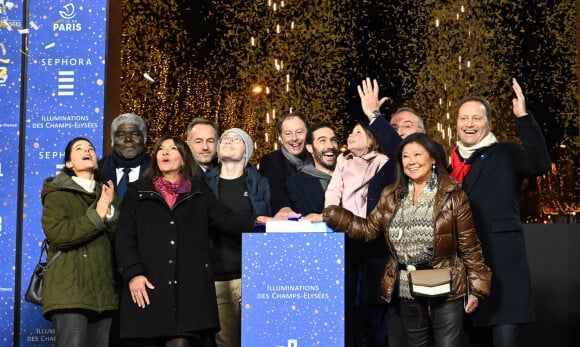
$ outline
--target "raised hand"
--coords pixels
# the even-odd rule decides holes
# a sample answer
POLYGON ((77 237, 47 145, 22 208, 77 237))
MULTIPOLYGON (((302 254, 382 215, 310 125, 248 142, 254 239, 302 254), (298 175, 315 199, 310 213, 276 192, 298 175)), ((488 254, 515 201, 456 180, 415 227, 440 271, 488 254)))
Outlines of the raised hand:
POLYGON ((513 111, 516 117, 521 117, 527 115, 526 105, 525 102, 525 98, 522 89, 515 78, 513 78, 513 83, 512 87, 516 95, 516 97, 512 99, 513 107, 513 111))
POLYGON ((368 76, 366 79, 362 81, 361 85, 357 86, 358 93, 361 100, 361 104, 363 111, 370 121, 373 117, 373 111, 379 110, 383 103, 390 99, 388 97, 384 97, 379 100, 379 86, 377 81, 378 80, 374 79, 371 84, 371 80, 368 76))

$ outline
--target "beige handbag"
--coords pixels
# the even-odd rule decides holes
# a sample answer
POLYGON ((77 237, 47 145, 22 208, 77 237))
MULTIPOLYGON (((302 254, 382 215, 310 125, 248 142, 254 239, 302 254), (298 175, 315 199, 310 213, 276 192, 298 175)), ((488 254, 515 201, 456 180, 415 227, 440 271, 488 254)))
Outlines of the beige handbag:
POLYGON ((409 283, 411 295, 416 298, 431 298, 444 297, 449 295, 451 291, 451 270, 450 266, 445 268, 419 270, 409 271, 409 283))

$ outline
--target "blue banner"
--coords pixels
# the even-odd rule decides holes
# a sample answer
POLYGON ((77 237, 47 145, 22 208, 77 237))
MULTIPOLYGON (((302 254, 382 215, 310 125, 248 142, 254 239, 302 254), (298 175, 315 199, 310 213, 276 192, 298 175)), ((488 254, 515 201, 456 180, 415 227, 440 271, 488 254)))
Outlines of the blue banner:
MULTIPOLYGON (((58 173, 64 165, 64 149, 68 141, 77 136, 83 136, 92 140, 98 154, 102 157, 103 119, 106 46, 107 0, 54 0, 50 1, 31 1, 29 7, 29 23, 22 35, 28 35, 28 49, 27 53, 28 67, 26 97, 26 121, 24 195, 22 262, 22 289, 26 288, 33 268, 37 261, 41 243, 44 238, 40 220, 42 209, 40 194, 44 179, 58 173)), ((48 346, 53 344, 54 334, 50 323, 42 317, 41 308, 25 302, 22 297, 20 345, 48 346)))
POLYGON ((10 5, 0 6, 0 150, 0 292, 0 345, 5 346, 10 344, 13 340, 14 320, 14 293, 16 242, 17 214, 18 203, 17 196, 18 182, 19 130, 20 126, 21 64, 22 35, 19 31, 22 27, 22 1, 15 1, 10 5))
POLYGON ((307 346, 344 346, 344 324, 345 320, 344 307, 344 233, 295 233, 253 233, 243 234, 242 283, 242 346, 255 346, 300 347, 307 346))

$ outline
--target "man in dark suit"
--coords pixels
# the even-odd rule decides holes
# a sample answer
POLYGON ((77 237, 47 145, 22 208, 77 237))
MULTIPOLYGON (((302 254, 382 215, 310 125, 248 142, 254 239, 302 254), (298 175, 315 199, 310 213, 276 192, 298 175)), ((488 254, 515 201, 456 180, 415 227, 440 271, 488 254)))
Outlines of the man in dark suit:
POLYGON ((122 200, 127 183, 135 181, 140 178, 149 166, 149 157, 146 152, 145 147, 147 140, 147 126, 143 119, 138 115, 131 113, 125 113, 116 117, 111 124, 111 141, 113 150, 110 155, 104 158, 99 161, 99 171, 101 176, 105 181, 112 180, 115 186, 115 190, 122 200))
POLYGON ((291 205, 286 186, 287 179, 298 172, 303 166, 312 161, 311 157, 305 149, 306 139, 309 127, 308 121, 304 115, 295 112, 284 115, 277 123, 278 134, 281 142, 281 149, 273 151, 263 156, 259 162, 259 170, 260 174, 266 177, 270 185, 271 195, 271 207, 276 219, 285 219, 289 216, 297 213, 289 206, 291 205))
MULTIPOLYGON (((100 177, 106 181, 111 180, 120 199, 122 199, 128 183, 140 179, 149 166, 150 161, 145 147, 147 140, 147 126, 144 120, 138 115, 131 113, 125 113, 116 117, 111 124, 111 136, 112 152, 98 162, 100 177)), ((110 346, 119 346, 121 343, 119 339, 119 317, 117 311, 113 317, 113 322, 110 334, 110 346)))
POLYGON ((291 203, 291 208, 296 212, 301 214, 303 218, 315 222, 323 221, 321 213, 324 208, 325 192, 332 176, 333 171, 336 165, 338 153, 338 143, 336 135, 334 131, 328 123, 321 123, 314 126, 310 129, 306 138, 306 148, 308 152, 312 157, 313 163, 306 164, 299 172, 294 175, 289 177, 287 181, 287 189, 291 203))
POLYGON ((476 328, 472 333, 472 342, 486 346, 493 342, 493 346, 519 346, 519 334, 521 325, 535 321, 535 313, 531 292, 530 278, 523 230, 520 218, 520 187, 524 178, 538 176, 549 170, 551 163, 542 132, 534 118, 526 109, 524 94, 517 81, 513 78, 513 88, 516 97, 512 100, 516 126, 519 130, 522 143, 506 142, 498 142, 491 130, 491 105, 481 97, 467 97, 459 103, 457 130, 460 141, 458 145, 452 152, 451 160, 452 170, 451 174, 462 186, 469 198, 476 230, 481 243, 486 262, 493 271, 490 296, 480 304, 479 308, 472 314, 472 325, 476 328))

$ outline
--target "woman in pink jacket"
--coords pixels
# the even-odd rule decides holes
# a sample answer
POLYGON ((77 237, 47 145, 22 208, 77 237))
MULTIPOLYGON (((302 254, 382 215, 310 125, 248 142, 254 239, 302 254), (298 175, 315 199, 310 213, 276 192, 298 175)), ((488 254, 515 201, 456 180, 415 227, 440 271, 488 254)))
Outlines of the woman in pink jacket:
POLYGON ((366 217, 368 186, 370 180, 389 159, 386 155, 378 152, 378 146, 374 135, 365 127, 359 123, 354 128, 348 139, 348 152, 337 159, 337 164, 325 194, 325 207, 332 205, 338 205, 350 211, 354 214, 361 217, 366 217))

